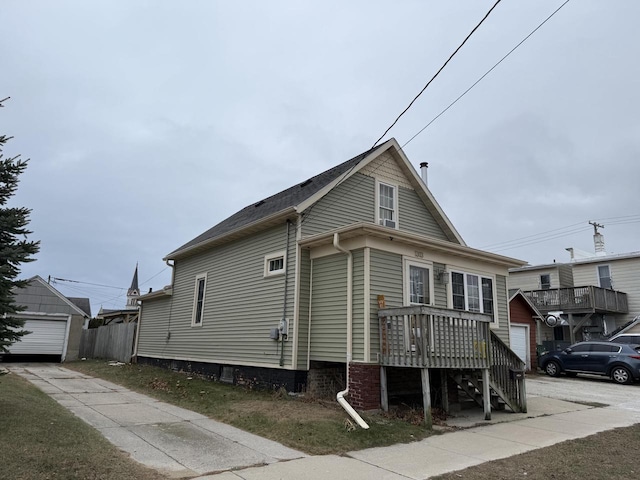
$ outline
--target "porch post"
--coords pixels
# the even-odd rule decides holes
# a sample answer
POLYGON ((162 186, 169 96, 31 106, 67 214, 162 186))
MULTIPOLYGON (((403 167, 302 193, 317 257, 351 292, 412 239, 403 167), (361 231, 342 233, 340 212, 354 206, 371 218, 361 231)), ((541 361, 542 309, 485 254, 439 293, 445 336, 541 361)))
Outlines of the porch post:
POLYGON ((448 376, 445 368, 440 370, 441 378, 442 405, 443 410, 448 414, 450 411, 449 401, 448 380, 448 376))
POLYGON ((430 386, 429 371, 426 367, 421 369, 422 389, 423 397, 424 419, 425 425, 428 429, 432 429, 432 412, 431 403, 430 386))
POLYGON ((490 381, 489 368, 484 368, 486 369, 482 369, 482 373, 483 403, 485 418, 485 420, 491 420, 491 414, 490 391, 490 381))
POLYGON ((386 370, 386 366, 380 366, 380 377, 381 399, 381 404, 382 410, 386 412, 389 410, 388 399, 387 379, 386 370))
POLYGON ((571 344, 572 344, 576 343, 575 336, 574 327, 574 323, 573 314, 569 312, 568 316, 568 320, 570 332, 570 340, 571 344))

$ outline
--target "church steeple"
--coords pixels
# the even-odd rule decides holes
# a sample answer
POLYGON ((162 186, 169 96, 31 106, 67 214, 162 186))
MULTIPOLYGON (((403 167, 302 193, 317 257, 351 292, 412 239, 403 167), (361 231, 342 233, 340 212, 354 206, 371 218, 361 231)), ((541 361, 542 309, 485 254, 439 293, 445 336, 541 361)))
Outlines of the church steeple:
POLYGON ((138 284, 138 265, 136 262, 136 266, 131 284, 131 285, 127 292, 127 300, 126 309, 137 309, 138 307, 137 300, 140 296, 140 292, 138 284))

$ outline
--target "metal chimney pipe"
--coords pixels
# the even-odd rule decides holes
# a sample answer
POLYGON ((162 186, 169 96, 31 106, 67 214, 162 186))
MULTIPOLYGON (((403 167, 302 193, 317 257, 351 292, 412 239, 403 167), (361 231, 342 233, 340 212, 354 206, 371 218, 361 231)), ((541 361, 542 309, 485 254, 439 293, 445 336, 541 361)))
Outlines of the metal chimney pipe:
POLYGON ((427 172, 428 168, 428 164, 427 162, 423 162, 421 163, 420 164, 421 176, 424 183, 424 184, 428 186, 428 177, 427 172))

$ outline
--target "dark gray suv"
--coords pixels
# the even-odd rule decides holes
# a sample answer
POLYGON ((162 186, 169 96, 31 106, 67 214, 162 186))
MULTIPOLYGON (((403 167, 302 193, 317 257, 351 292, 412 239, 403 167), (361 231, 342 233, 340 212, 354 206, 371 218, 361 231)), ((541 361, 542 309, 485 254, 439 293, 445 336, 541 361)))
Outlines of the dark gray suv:
POLYGON ((602 341, 604 342, 580 342, 560 351, 544 353, 539 359, 539 365, 549 376, 557 376, 564 372, 567 376, 574 376, 580 373, 584 373, 608 376, 620 384, 628 384, 640 378, 640 345, 626 344, 602 341))

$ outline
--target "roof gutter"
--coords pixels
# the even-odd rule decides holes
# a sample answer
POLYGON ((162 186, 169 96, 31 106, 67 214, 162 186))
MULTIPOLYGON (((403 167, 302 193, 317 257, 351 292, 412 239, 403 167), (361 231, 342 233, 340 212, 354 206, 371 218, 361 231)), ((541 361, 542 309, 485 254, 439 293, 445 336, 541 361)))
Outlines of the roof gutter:
POLYGON ((333 241, 333 246, 338 250, 348 256, 347 271, 347 338, 346 373, 346 386, 345 390, 338 392, 336 396, 337 401, 344 409, 358 424, 362 429, 369 429, 368 425, 343 397, 349 393, 349 378, 350 364, 352 360, 352 342, 353 330, 352 322, 353 318, 352 311, 353 258, 352 252, 342 247, 339 242, 339 234, 334 232, 333 241))

